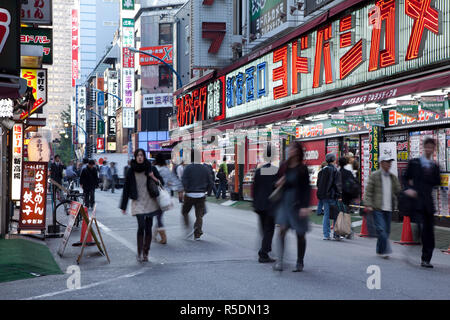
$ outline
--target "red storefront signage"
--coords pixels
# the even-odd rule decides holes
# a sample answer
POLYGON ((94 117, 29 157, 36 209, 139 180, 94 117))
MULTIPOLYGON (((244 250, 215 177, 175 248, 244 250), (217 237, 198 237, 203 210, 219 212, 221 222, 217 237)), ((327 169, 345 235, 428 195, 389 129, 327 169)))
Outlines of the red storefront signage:
POLYGON ((325 162, 325 139, 322 139, 322 140, 303 142, 302 143, 304 151, 304 161, 305 165, 310 166, 314 166, 321 165, 324 160, 325 162))
POLYGON ((99 150, 103 150, 104 148, 104 138, 97 138, 97 149, 99 150))
MULTIPOLYGON (((143 51, 148 53, 159 58, 168 64, 172 64, 173 62, 173 49, 172 45, 162 45, 164 46, 160 46, 148 47, 140 48, 140 51, 143 51)), ((142 66, 164 64, 160 61, 150 56, 142 54, 140 54, 139 60, 139 64, 142 66)))
POLYGON ((123 68, 134 68, 135 66, 134 52, 131 52, 128 47, 123 47, 123 68))
POLYGON ((72 87, 75 87, 76 83, 77 78, 78 80, 79 64, 79 58, 78 54, 79 44, 79 30, 78 11, 74 9, 72 11, 72 87))
POLYGON ((19 230, 27 229, 40 230, 45 229, 46 219, 46 209, 47 187, 47 180, 48 164, 45 162, 23 162, 23 172, 21 196, 20 209, 19 230))

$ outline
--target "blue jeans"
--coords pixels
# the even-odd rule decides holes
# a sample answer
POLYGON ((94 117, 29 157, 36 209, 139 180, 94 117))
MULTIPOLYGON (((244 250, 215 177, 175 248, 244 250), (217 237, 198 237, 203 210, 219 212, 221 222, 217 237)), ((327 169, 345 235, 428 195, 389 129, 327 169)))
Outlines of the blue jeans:
POLYGON ((323 235, 325 238, 329 238, 330 236, 330 205, 336 205, 336 201, 332 199, 325 199, 321 200, 323 203, 323 209, 324 213, 323 218, 323 235))
POLYGON ((373 211, 374 222, 378 238, 376 248, 376 252, 379 254, 386 254, 391 253, 389 242, 389 237, 390 233, 391 225, 392 212, 388 211, 373 211))
POLYGON ((216 198, 218 199, 220 197, 220 193, 222 193, 222 198, 225 199, 226 197, 226 183, 220 183, 218 189, 216 193, 216 198))
POLYGON ((323 200, 319 200, 317 208, 317 215, 323 214, 323 200))

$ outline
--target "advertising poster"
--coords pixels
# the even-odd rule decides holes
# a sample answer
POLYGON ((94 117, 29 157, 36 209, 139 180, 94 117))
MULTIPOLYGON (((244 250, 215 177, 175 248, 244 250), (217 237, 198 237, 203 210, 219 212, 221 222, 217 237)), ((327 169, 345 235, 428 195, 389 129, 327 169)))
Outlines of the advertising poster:
POLYGON ((382 142, 384 143, 380 143, 379 157, 380 156, 387 156, 391 157, 395 160, 393 161, 392 162, 390 172, 396 176, 398 177, 397 160, 397 146, 396 142, 382 142))

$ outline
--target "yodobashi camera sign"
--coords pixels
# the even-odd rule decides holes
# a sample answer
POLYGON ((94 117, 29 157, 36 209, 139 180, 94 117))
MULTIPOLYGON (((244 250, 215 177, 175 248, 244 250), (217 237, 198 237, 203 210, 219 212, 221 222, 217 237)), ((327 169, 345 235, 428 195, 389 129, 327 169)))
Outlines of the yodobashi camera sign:
POLYGON ((316 11, 327 4, 333 1, 334 0, 306 0, 305 3, 305 7, 304 16, 306 16, 316 11))
POLYGON ((261 37, 265 34, 275 29, 287 21, 287 0, 252 0, 250 3, 250 33, 255 35, 257 39, 261 37))

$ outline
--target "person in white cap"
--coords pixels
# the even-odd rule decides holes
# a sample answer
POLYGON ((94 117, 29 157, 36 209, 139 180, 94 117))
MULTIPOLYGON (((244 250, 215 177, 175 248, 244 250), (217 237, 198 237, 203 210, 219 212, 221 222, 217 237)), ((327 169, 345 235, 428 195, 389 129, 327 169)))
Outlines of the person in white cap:
POLYGON ((394 159, 392 156, 383 154, 379 159, 381 169, 374 172, 369 176, 369 180, 365 190, 364 201, 367 211, 372 212, 378 239, 376 247, 376 254, 384 258, 389 258, 389 256, 392 252, 389 242, 389 238, 391 227, 392 211, 397 207, 397 194, 402 190, 398 179, 394 174, 390 173, 391 164, 394 159))

